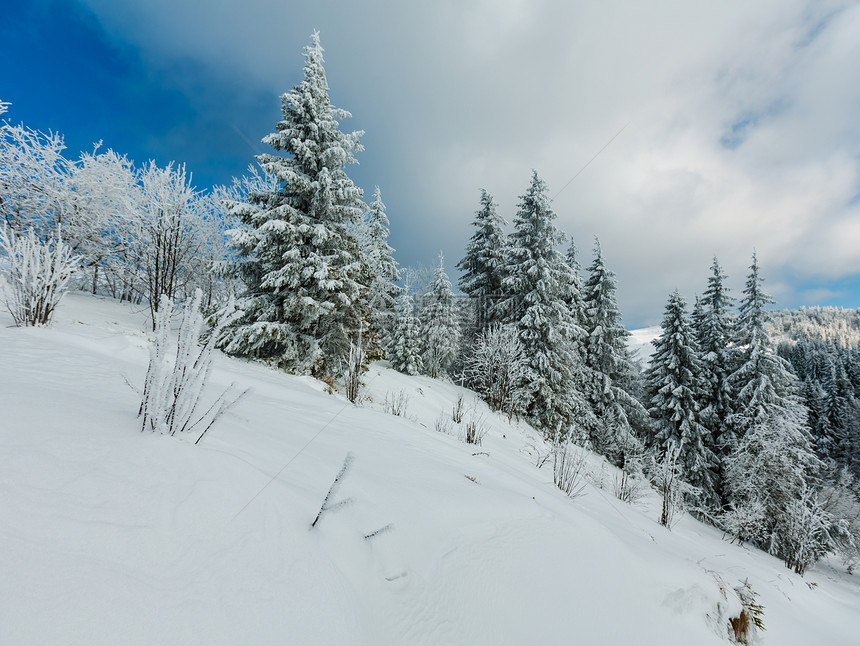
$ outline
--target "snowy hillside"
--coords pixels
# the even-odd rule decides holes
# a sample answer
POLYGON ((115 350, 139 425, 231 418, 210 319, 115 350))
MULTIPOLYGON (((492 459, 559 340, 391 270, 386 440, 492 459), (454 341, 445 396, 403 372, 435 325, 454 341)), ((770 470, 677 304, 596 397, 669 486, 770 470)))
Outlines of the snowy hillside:
POLYGON ((684 516, 670 532, 657 524, 658 501, 652 493, 630 506, 612 495, 614 471, 595 456, 588 457, 589 482, 579 498, 569 499, 553 485, 552 464, 535 465, 548 448, 531 428, 494 415, 467 390, 424 377, 407 377, 374 363, 366 376, 368 400, 358 409, 320 383, 218 355, 211 390, 234 383, 252 391, 195 446, 192 439, 140 433, 137 395, 124 381, 140 386, 146 367, 147 310, 72 293, 65 298, 52 329, 12 328, 8 313, 0 312, 0 555, 0 644, 642 644, 687 646, 728 643, 728 621, 741 610, 734 588, 747 581, 763 606, 765 631, 755 643, 779 645, 856 645, 860 619, 860 582, 833 564, 821 563, 801 578, 771 556, 725 542, 718 531, 684 516), (455 402, 463 394, 467 417, 488 430, 480 447, 458 439, 464 425, 449 420, 455 402), (348 453, 353 460, 331 502, 352 501, 323 515, 315 528, 310 525, 348 453), (403 417, 384 412, 395 401, 406 402, 403 417))

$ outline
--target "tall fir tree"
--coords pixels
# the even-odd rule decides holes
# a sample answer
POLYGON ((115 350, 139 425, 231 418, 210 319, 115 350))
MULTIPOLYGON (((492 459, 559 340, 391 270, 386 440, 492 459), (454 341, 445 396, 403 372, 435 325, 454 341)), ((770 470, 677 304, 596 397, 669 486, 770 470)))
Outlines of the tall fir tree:
POLYGON ((229 353, 268 359, 291 371, 318 374, 338 374, 347 361, 351 341, 357 334, 366 316, 362 280, 363 261, 358 241, 350 232, 366 207, 361 200, 362 192, 347 175, 344 167, 355 162, 353 154, 363 149, 358 141, 363 132, 342 133, 338 121, 352 115, 330 104, 322 48, 316 31, 305 49, 304 80, 282 96, 283 120, 276 124, 276 130, 262 141, 287 155, 261 154, 257 158, 264 172, 276 178, 279 189, 251 194, 248 204, 235 206, 231 211, 246 226, 230 231, 230 243, 239 259, 238 269, 248 288, 241 305, 246 315, 220 337, 220 345, 229 353))
POLYGON ((389 359, 393 368, 408 375, 417 375, 423 368, 419 335, 420 329, 420 323, 414 312, 414 302, 408 284, 398 298, 396 310, 397 322, 388 352, 389 359))
POLYGON ((460 344, 461 333, 451 283, 444 269, 444 258, 440 252, 438 267, 435 272, 433 283, 425 296, 422 311, 421 339, 423 370, 429 377, 437 378, 445 374, 455 361, 460 344))
POLYGON ((402 279, 396 262, 393 257, 394 250, 388 242, 390 224, 382 198, 380 188, 376 186, 367 216, 361 227, 361 242, 370 275, 367 303, 370 312, 371 330, 368 357, 377 357, 381 355, 384 348, 389 346, 396 322, 395 310, 398 297, 403 289, 396 284, 402 279))
POLYGON ((787 538, 786 533, 793 523, 793 504, 811 484, 821 465, 812 449, 811 436, 807 425, 808 413, 799 396, 798 382, 787 361, 776 354, 766 326, 768 315, 764 307, 774 301, 762 291, 757 259, 754 254, 740 307, 737 335, 739 365, 729 378, 735 400, 730 427, 735 434, 732 451, 725 460, 725 485, 728 501, 735 513, 747 516, 760 509, 760 533, 752 538, 775 554, 786 557, 781 548, 787 538))
POLYGON ((662 454, 676 445, 678 464, 684 479, 701 491, 701 501, 707 508, 717 508, 719 501, 716 475, 717 459, 712 448, 708 429, 700 421, 701 400, 703 391, 701 378, 702 372, 699 350, 691 323, 686 314, 686 303, 676 289, 670 297, 665 310, 661 334, 653 343, 655 349, 646 378, 650 405, 649 411, 655 422, 653 444, 662 454))
POLYGON ((507 257, 507 240, 504 230, 505 222, 497 212, 497 207, 491 194, 482 188, 481 195, 481 208, 476 212, 473 224, 475 230, 466 248, 466 254, 456 267, 463 272, 459 281, 460 290, 471 298, 474 308, 474 336, 486 331, 493 322, 494 305, 501 295, 507 257))
POLYGON ((730 449, 731 439, 722 437, 726 427, 726 421, 733 413, 732 398, 728 380, 732 370, 732 354, 731 343, 734 335, 732 311, 733 300, 724 284, 726 277, 722 270, 716 257, 714 257, 707 287, 699 303, 700 313, 695 319, 696 334, 702 359, 703 402, 704 406, 701 415, 701 421, 710 432, 712 448, 723 458, 730 449))
POLYGON ((566 434, 573 420, 586 414, 588 410, 583 394, 577 389, 575 370, 579 360, 575 353, 573 344, 582 334, 582 330, 576 325, 565 298, 570 272, 564 258, 555 248, 564 238, 554 225, 556 216, 550 207, 546 185, 534 170, 531 183, 521 200, 510 239, 506 275, 501 286, 505 296, 494 310, 503 322, 515 324, 518 328, 520 340, 534 376, 528 414, 535 424, 550 434, 559 430, 566 434))
POLYGON ((627 456, 635 454, 640 448, 641 443, 634 429, 634 421, 647 419, 648 413, 632 393, 636 369, 626 342, 629 333, 621 323, 621 314, 616 301, 616 276, 605 266, 599 242, 595 238, 594 260, 589 268, 583 296, 587 322, 585 344, 585 359, 588 370, 588 387, 586 393, 592 409, 599 423, 594 429, 590 437, 593 448, 623 466, 627 456))
POLYGON ((588 323, 587 313, 586 315, 583 293, 583 285, 581 276, 582 268, 578 258, 577 249, 572 237, 565 256, 566 263, 569 269, 569 278, 567 286, 566 300, 570 311, 576 324, 582 328, 583 334, 588 323))
POLYGON ((724 434, 724 442, 731 451, 751 427, 766 420, 774 414, 792 392, 796 380, 788 362, 777 355, 767 328, 769 317, 766 307, 775 301, 762 290, 763 279, 760 275, 757 258, 754 253, 739 309, 739 315, 735 332, 735 369, 728 379, 731 390, 733 411, 728 420, 728 428, 724 434))

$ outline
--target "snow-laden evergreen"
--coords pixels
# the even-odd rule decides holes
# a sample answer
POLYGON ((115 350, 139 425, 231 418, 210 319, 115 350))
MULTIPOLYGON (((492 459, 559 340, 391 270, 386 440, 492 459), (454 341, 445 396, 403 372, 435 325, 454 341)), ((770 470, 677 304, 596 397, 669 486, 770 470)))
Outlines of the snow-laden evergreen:
POLYGON ((713 450, 710 433, 701 423, 702 365, 699 356, 699 350, 691 324, 686 314, 686 304, 677 290, 672 293, 666 306, 661 335, 653 342, 655 349, 647 376, 647 389, 650 397, 649 410, 655 426, 652 443, 661 454, 673 450, 682 478, 701 491, 702 504, 715 509, 719 501, 716 478, 717 460, 713 450))
POLYGON ((583 294, 583 286, 581 274, 582 270, 574 240, 571 238, 565 257, 569 270, 569 281, 566 287, 566 301, 576 324, 582 328, 584 332, 588 325, 588 320, 586 312, 583 294))
POLYGON ((763 423, 800 402, 796 400, 796 379, 787 361, 777 355, 767 329, 768 313, 765 308, 774 301, 760 287, 764 279, 760 276, 757 259, 754 255, 740 305, 735 340, 737 369, 729 376, 734 412, 730 417, 727 444, 730 449, 755 425, 763 423))
POLYGON ((461 332, 456 310, 454 297, 450 280, 444 269, 444 258, 440 252, 439 262, 430 290, 424 296, 421 314, 421 354, 424 373, 434 378, 443 377, 455 360, 460 344, 461 332))
POLYGON ((422 370, 423 364, 421 356, 421 347, 419 335, 420 329, 420 321, 415 315, 413 299, 408 284, 398 298, 396 313, 397 320, 396 325, 387 354, 393 368, 408 375, 416 375, 422 370))
POLYGON ((798 377, 803 383, 802 391, 805 403, 809 411, 809 426, 813 433, 817 453, 825 460, 850 469, 856 474, 860 469, 860 379, 857 374, 860 361, 860 345, 851 345, 835 339, 825 340, 826 330, 811 328, 805 322, 796 340, 784 341, 779 344, 777 352, 789 361, 798 377))
POLYGON ((497 212, 497 207, 491 194, 482 189, 481 198, 481 208, 476 212, 473 225, 476 229, 466 247, 466 255, 456 266, 463 272, 459 280, 460 290, 469 296, 474 305, 475 335, 485 331, 494 321, 494 305, 501 295, 507 260, 507 238, 504 232, 505 221, 497 212))
POLYGON ((347 175, 344 167, 355 162, 353 154, 362 149, 359 140, 362 132, 342 133, 338 122, 351 114, 330 104, 322 48, 316 31, 305 49, 304 80, 282 96, 283 120, 276 124, 276 130, 262 141, 287 155, 262 154, 256 157, 265 172, 278 178, 279 190, 252 194, 248 205, 235 207, 232 213, 248 226, 230 231, 231 245, 240 259, 239 267, 249 290, 240 304, 246 315, 222 337, 220 345, 229 353, 269 359, 291 371, 338 375, 347 362, 351 340, 355 339, 365 316, 361 280, 364 267, 359 244, 350 231, 366 207, 361 200, 362 192, 347 175))
POLYGON ((584 419, 589 411, 583 395, 578 389, 576 377, 581 361, 573 346, 583 335, 583 331, 575 322, 565 298, 571 279, 568 264, 555 247, 564 240, 554 223, 556 215, 551 209, 545 182, 533 171, 531 184, 521 199, 514 225, 515 229, 509 239, 509 252, 506 275, 503 281, 504 300, 499 302, 497 311, 503 322, 516 324, 524 351, 534 375, 531 387, 532 400, 527 413, 537 426, 552 434, 559 428, 564 434, 576 418, 584 419))
POLYGON ((585 356, 588 382, 586 394, 599 423, 589 436, 595 450, 622 464, 627 455, 635 453, 639 448, 640 443, 634 432, 633 422, 636 417, 647 418, 647 411, 631 392, 637 372, 626 344, 629 333, 621 324, 621 314, 616 301, 616 281, 614 273, 605 266, 599 242, 595 239, 594 260, 589 268, 583 296, 587 321, 585 344, 585 356))
POLYGON ((712 273, 708 280, 708 285, 699 302, 700 315, 694 318, 697 339, 702 360, 701 373, 703 391, 702 402, 701 421, 710 433, 712 446, 721 457, 726 455, 726 444, 721 441, 726 421, 733 411, 731 395, 728 380, 729 375, 732 371, 732 358, 731 343, 734 335, 732 310, 733 300, 724 284, 726 278, 715 256, 711 269, 712 273))
POLYGON ((773 300, 762 291, 757 259, 754 255, 741 303, 737 331, 739 366, 730 377, 734 395, 735 412, 730 421, 731 430, 735 434, 732 453, 725 459, 725 490, 732 509, 729 513, 751 518, 759 517, 758 530, 740 538, 751 539, 790 562, 796 556, 785 551, 787 533, 794 525, 795 501, 800 500, 820 468, 820 463, 812 450, 811 436, 807 426, 808 414, 799 395, 798 382, 787 361, 777 355, 766 328, 767 314, 765 306, 773 300))
POLYGON ((380 350, 390 345, 390 339, 396 323, 395 310, 397 299, 402 290, 396 283, 402 279, 396 262, 393 257, 394 250, 388 242, 390 224, 379 186, 375 186, 370 208, 360 230, 362 247, 371 277, 367 295, 367 303, 369 309, 372 335, 366 339, 371 356, 378 354, 380 350))

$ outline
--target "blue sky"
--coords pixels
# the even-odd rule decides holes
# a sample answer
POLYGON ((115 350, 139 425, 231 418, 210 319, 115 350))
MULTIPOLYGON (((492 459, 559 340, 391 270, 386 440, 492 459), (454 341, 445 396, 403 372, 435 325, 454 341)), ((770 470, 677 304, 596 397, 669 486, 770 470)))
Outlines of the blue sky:
POLYGON ((379 183, 392 224, 391 241, 401 265, 432 265, 441 249, 450 268, 462 255, 482 187, 493 192, 508 223, 535 167, 555 195, 624 124, 624 132, 554 200, 559 226, 577 240, 583 266, 590 263, 593 236, 599 236, 606 260, 619 277, 619 300, 629 327, 659 322, 666 298, 677 286, 689 301, 704 288, 712 256, 717 255, 738 294, 754 248, 778 305, 860 305, 860 7, 857 2, 788 0, 706 3, 666 0, 652 3, 543 0, 439 0, 435 2, 248 0, 242 3, 211 0, 32 0, 4 3, 0 34, 0 99, 12 102, 9 119, 63 133, 72 156, 97 140, 137 161, 185 162, 200 189, 242 173, 280 116, 278 96, 300 80, 303 48, 312 29, 320 29, 333 103, 354 113, 343 128, 365 130, 363 152, 350 174, 368 196, 379 183))

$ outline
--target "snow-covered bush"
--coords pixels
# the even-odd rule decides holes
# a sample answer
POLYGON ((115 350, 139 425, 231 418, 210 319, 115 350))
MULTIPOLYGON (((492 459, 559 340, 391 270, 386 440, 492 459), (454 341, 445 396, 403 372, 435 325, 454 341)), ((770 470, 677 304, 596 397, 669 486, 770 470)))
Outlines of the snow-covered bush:
POLYGON ((529 392, 527 384, 531 382, 532 373, 516 328, 512 325, 504 326, 494 325, 478 335, 473 353, 467 360, 465 370, 466 380, 481 396, 493 410, 501 411, 511 417, 524 413, 529 402, 529 392))
POLYGON ((659 521, 664 527, 671 528, 676 515, 684 509, 686 503, 699 499, 701 495, 701 490, 685 481, 683 467, 680 458, 682 452, 680 446, 671 440, 668 446, 659 458, 652 458, 649 473, 652 484, 656 489, 662 500, 661 515, 659 521))
POLYGON ((624 464, 616 474, 613 484, 613 494, 620 500, 629 504, 634 504, 641 498, 645 481, 643 474, 642 461, 641 455, 637 452, 625 456, 624 460, 624 464))
POLYGON ((203 427, 197 442, 218 418, 244 394, 230 395, 232 386, 223 392, 204 412, 200 412, 202 392, 211 369, 211 353, 220 330, 242 314, 236 311, 231 301, 218 317, 218 322, 205 343, 200 347, 200 338, 203 331, 204 318, 200 310, 202 292, 198 289, 190 303, 186 303, 176 344, 169 339, 170 321, 175 306, 170 298, 162 296, 155 320, 154 340, 149 344, 150 358, 138 413, 141 418, 141 429, 171 435, 203 427))
POLYGON ((750 498, 741 503, 729 502, 729 509, 720 515, 719 520, 720 526, 733 537, 732 542, 744 542, 751 541, 755 542, 763 540, 766 533, 766 510, 764 505, 758 498, 750 498))
POLYGON ((467 443, 480 446, 484 437, 488 431, 485 422, 484 424, 483 416, 474 411, 465 422, 465 434, 464 438, 467 443))
POLYGON ((831 537, 833 531, 848 530, 838 523, 833 523, 814 490, 805 487, 799 499, 792 501, 788 504, 782 526, 775 536, 778 543, 773 551, 781 555, 787 567, 802 575, 806 569, 835 548, 835 542, 831 537))
POLYGON ((860 496, 856 480, 848 470, 844 468, 837 473, 829 475, 828 480, 819 493, 821 504, 826 513, 838 524, 842 531, 831 533, 834 543, 835 550, 848 570, 851 574, 860 558, 860 496))
POLYGON ((554 443, 552 452, 554 481, 557 487, 570 497, 575 498, 581 495, 585 485, 584 481, 586 452, 584 449, 575 447, 571 442, 558 440, 554 443))
POLYGON ((384 412, 396 416, 406 417, 409 397, 405 390, 402 390, 395 394, 388 392, 386 394, 383 406, 384 412))
POLYGON ((436 431, 441 433, 450 435, 452 428, 452 420, 447 417, 443 412, 437 418, 434 424, 434 427, 436 431))
POLYGON ((50 325, 55 310, 64 292, 69 279, 77 268, 79 257, 73 254, 71 249, 58 235, 54 241, 41 241, 31 229, 25 235, 17 235, 5 226, 0 231, 0 248, 8 265, 5 302, 16 326, 50 325))

